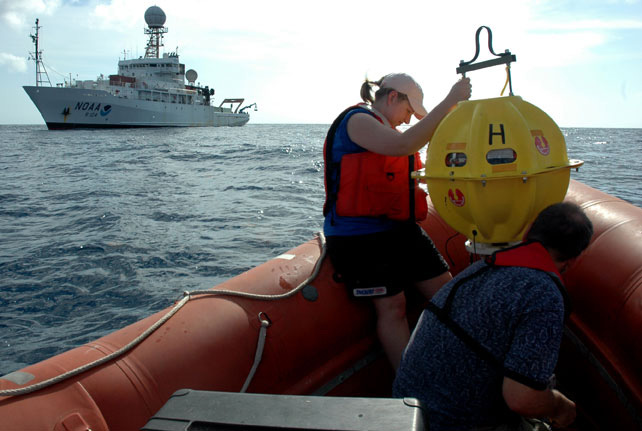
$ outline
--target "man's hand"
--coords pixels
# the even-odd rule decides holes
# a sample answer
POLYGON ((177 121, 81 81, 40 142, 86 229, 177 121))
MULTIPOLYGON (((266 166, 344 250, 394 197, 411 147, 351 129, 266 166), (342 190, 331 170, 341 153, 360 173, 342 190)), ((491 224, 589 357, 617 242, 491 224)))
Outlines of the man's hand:
POLYGON ((560 392, 554 389, 536 390, 529 387, 507 377, 504 377, 503 388, 502 388, 504 400, 510 409, 521 416, 535 418, 549 418, 554 425, 564 427, 570 425, 576 419, 576 406, 574 402, 569 399, 560 392))

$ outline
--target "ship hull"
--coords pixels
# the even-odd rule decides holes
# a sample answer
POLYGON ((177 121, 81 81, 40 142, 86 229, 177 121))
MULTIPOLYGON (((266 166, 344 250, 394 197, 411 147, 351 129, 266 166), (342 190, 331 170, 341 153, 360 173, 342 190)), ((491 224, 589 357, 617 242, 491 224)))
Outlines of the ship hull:
POLYGON ((38 109, 49 129, 100 128, 174 127, 199 127, 242 126, 249 121, 249 115, 245 113, 236 113, 216 107, 204 105, 194 105, 117 97, 103 90, 33 86, 23 86, 24 89, 38 109))

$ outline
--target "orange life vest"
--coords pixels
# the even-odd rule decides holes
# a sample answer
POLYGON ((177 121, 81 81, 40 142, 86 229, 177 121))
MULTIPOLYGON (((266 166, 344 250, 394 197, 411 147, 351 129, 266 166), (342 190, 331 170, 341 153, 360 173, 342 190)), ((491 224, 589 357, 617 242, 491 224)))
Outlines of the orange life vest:
POLYGON ((332 204, 336 204, 336 212, 337 216, 357 217, 361 216, 378 217, 384 216, 393 220, 424 220, 427 215, 426 193, 419 187, 416 180, 411 178, 411 172, 422 168, 422 164, 418 153, 400 157, 382 155, 365 150, 343 155, 338 163, 332 163, 332 151, 335 134, 340 123, 347 113, 355 109, 359 109, 372 115, 383 123, 382 119, 370 111, 354 106, 342 113, 333 123, 327 135, 324 147, 326 201, 324 205, 324 216, 329 212, 332 204), (333 184, 333 169, 338 173, 338 184, 333 184))

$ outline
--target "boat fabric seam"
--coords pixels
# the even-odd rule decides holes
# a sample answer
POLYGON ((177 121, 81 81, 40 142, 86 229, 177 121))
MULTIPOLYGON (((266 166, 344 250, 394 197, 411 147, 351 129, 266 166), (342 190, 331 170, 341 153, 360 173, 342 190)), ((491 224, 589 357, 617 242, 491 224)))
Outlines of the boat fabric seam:
POLYGON ((615 392, 616 396, 630 415, 633 420, 637 423, 640 430, 642 430, 642 417, 639 413, 629 397, 607 369, 600 362, 595 355, 573 330, 567 324, 564 329, 564 334, 570 342, 578 351, 594 368, 609 388, 615 392))
POLYGON ((358 372, 370 365, 383 356, 383 350, 380 348, 369 352, 364 356, 356 361, 353 365, 349 367, 324 385, 311 393, 311 395, 320 396, 326 395, 332 390, 336 388, 358 372))
MULTIPOLYGON (((16 396, 28 394, 50 386, 82 373, 112 360, 124 354, 139 344, 177 313, 193 296, 206 295, 234 296, 260 300, 275 300, 287 298, 296 294, 317 277, 326 254, 326 243, 324 234, 318 231, 318 239, 320 244, 321 252, 311 275, 294 289, 288 292, 282 294, 268 295, 254 294, 246 292, 223 290, 200 290, 190 292, 186 290, 183 294, 183 298, 178 301, 175 306, 160 319, 129 343, 118 350, 109 355, 59 375, 38 383, 21 388, 0 390, 0 397, 7 396, 16 396)), ((246 381, 245 390, 250 381, 246 381)), ((257 355, 258 349, 261 345, 257 345, 257 355)), ((255 354, 255 363, 257 367, 256 358, 255 354)), ((255 371, 254 366, 251 372, 255 371)))

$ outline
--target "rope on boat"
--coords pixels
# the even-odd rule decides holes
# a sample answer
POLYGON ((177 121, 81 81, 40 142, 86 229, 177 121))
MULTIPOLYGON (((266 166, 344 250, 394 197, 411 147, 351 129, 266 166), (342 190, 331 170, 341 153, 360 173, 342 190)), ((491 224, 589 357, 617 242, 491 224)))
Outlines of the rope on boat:
POLYGON ((253 365, 240 392, 242 393, 246 392, 249 385, 253 379, 255 373, 261 361, 267 333, 267 329, 271 324, 271 323, 265 314, 262 311, 259 315, 259 320, 261 324, 255 357, 253 365), (261 318, 262 315, 266 317, 261 318))
MULTIPOLYGON (((124 354, 139 344, 177 313, 193 296, 205 295, 233 296, 268 301, 289 298, 297 293, 317 277, 326 254, 326 246, 325 235, 321 232, 317 232, 321 250, 320 255, 310 276, 291 291, 281 294, 268 295, 256 294, 245 292, 225 290, 201 290, 183 293, 183 298, 178 301, 170 311, 128 344, 106 356, 50 379, 21 388, 14 389, 0 390, 0 397, 23 395, 37 391, 55 384, 106 363, 124 354)), ((261 327, 254 364, 241 392, 245 392, 251 381, 260 362, 269 321, 261 318, 262 313, 258 315, 261 322, 261 327)))
POLYGON ((186 295, 182 300, 177 303, 170 311, 154 324, 146 330, 135 339, 120 349, 106 356, 55 377, 49 379, 23 388, 4 390, 0 391, 0 396, 12 396, 28 394, 60 382, 74 376, 107 362, 127 352, 140 343, 182 308, 185 303, 189 301, 190 297, 186 295))

